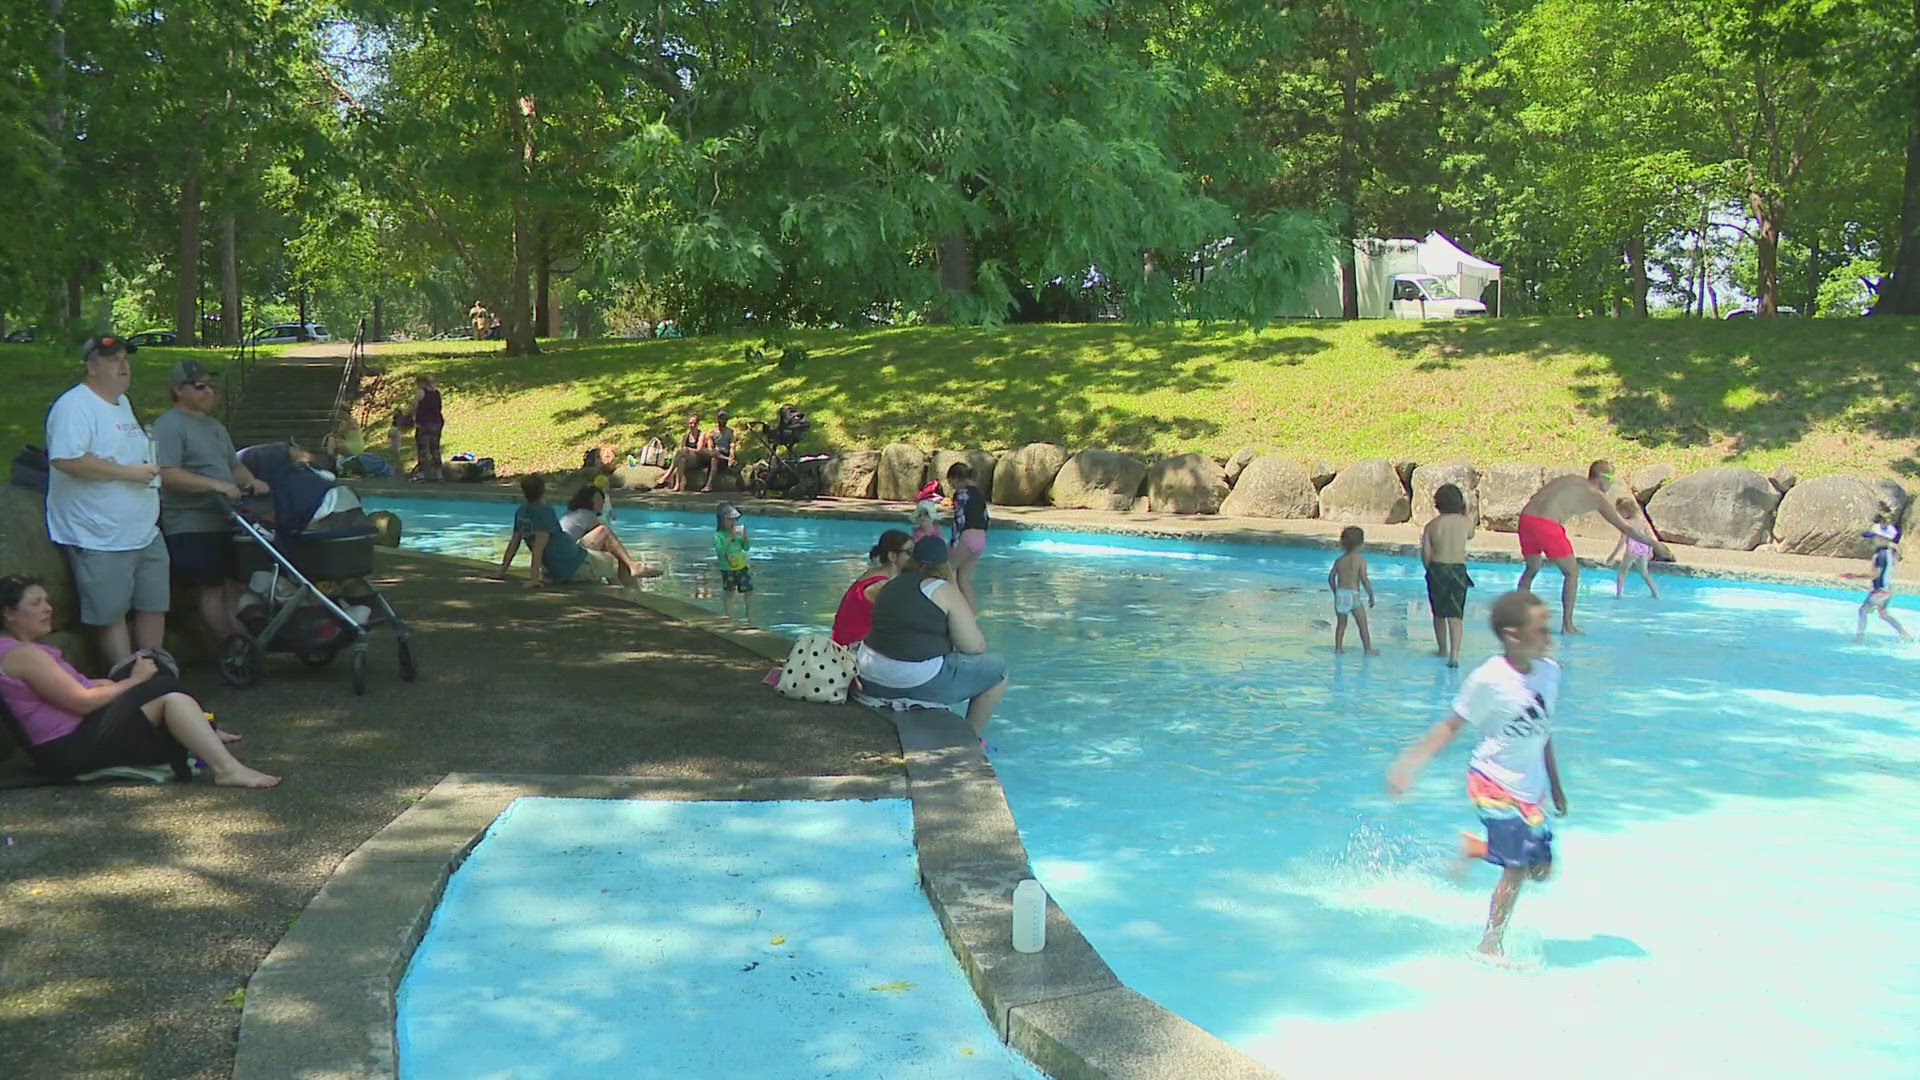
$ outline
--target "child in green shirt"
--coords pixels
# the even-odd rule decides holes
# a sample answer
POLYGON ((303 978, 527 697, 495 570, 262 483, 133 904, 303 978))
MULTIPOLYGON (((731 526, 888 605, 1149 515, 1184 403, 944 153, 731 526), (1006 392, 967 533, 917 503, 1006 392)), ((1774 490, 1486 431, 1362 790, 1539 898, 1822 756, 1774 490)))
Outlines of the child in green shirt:
POLYGON ((730 619, 733 615, 734 593, 742 596, 744 621, 751 622, 751 595, 754 590, 748 559, 750 538, 741 520, 741 512, 729 502, 722 501, 717 507, 714 546, 718 562, 723 595, 724 612, 730 619))

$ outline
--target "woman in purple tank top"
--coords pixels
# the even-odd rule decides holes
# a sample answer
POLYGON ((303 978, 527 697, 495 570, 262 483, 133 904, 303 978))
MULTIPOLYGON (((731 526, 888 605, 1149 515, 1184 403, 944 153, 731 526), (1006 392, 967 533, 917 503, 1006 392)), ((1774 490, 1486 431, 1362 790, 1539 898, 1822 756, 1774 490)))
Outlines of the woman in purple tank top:
POLYGON ((416 377, 418 388, 413 404, 412 415, 414 425, 416 454, 415 479, 438 481, 443 479, 441 440, 444 423, 441 393, 429 375, 421 374, 416 377))
POLYGON ((0 701, 36 765, 45 772, 68 778, 116 766, 169 764, 185 779, 188 750, 210 766, 215 784, 253 788, 275 787, 281 778, 246 767, 226 747, 239 736, 213 728, 199 704, 147 656, 139 656, 125 679, 100 681, 81 675, 56 648, 39 643, 53 628, 53 606, 46 589, 32 576, 12 575, 0 579, 0 701))

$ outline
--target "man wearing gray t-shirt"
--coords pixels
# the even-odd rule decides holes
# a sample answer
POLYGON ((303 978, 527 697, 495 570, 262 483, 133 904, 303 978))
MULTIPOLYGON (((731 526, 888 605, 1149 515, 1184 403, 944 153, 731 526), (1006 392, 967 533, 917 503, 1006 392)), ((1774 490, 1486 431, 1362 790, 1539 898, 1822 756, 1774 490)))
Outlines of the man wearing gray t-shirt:
POLYGON ((244 493, 265 493, 269 488, 237 462, 229 432, 211 413, 215 398, 214 374, 197 360, 188 359, 173 366, 168 387, 175 406, 155 419, 153 431, 161 477, 160 522, 175 578, 198 589, 198 610, 218 642, 243 631, 233 613, 240 592, 229 504, 244 493))

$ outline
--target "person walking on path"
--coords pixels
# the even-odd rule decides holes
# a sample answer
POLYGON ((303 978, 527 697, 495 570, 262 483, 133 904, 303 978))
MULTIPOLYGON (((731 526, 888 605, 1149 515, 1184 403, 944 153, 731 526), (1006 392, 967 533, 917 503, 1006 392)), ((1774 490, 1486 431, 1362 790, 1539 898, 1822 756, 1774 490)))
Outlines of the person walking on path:
POLYGON ((174 364, 168 386, 175 406, 154 420, 153 435, 162 484, 160 499, 161 528, 174 576, 197 590, 198 610, 217 643, 243 631, 234 614, 241 592, 229 503, 245 494, 266 494, 270 487, 238 461, 228 429, 210 413, 215 400, 214 374, 196 359, 174 364))
POLYGON ((415 479, 439 481, 444 477, 441 455, 441 439, 445 423, 443 413, 441 392, 429 375, 423 373, 416 376, 417 390, 412 406, 411 418, 414 432, 416 454, 415 479))
POLYGON ((1386 787, 1395 798, 1407 793, 1419 771, 1468 724, 1478 736, 1466 776, 1467 794, 1485 828, 1485 839, 1462 834, 1460 874, 1471 859, 1482 859, 1503 869, 1492 896, 1480 952, 1490 959, 1501 960, 1506 926, 1525 881, 1546 881, 1553 871, 1552 834, 1543 806, 1550 796, 1555 813, 1566 816, 1567 805, 1553 749, 1551 720, 1561 680, 1560 666, 1547 657, 1554 647, 1545 604, 1529 592, 1515 590, 1494 601, 1490 623, 1503 651, 1467 675, 1449 712, 1391 764, 1386 787))
POLYGON ((1574 620, 1580 566, 1564 527, 1565 521, 1588 512, 1596 512, 1623 535, 1648 546, 1659 558, 1671 560, 1672 556, 1666 545, 1649 533, 1624 520, 1606 495, 1614 473, 1608 461, 1593 461, 1586 476, 1562 476, 1549 481, 1528 500, 1519 516, 1518 535, 1525 566, 1516 588, 1528 592, 1543 563, 1550 560, 1563 574, 1562 603, 1562 633, 1580 634, 1574 620))
POLYGON ((84 379, 57 399, 46 417, 46 439, 51 470, 46 505, 49 538, 67 549, 84 623, 97 631, 102 658, 115 665, 140 649, 160 649, 163 644, 166 612, 170 606, 169 559, 158 525, 160 473, 148 435, 135 417, 126 394, 131 382, 128 345, 116 335, 92 338, 83 346, 84 379))

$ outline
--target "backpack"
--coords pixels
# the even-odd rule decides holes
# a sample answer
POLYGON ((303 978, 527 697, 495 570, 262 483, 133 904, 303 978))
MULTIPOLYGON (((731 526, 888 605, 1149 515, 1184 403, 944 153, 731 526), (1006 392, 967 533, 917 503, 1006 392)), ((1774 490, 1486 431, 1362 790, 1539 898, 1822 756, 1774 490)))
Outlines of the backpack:
POLYGON ((11 482, 16 485, 46 496, 49 486, 50 466, 47 451, 40 446, 28 444, 14 456, 11 469, 11 482))

